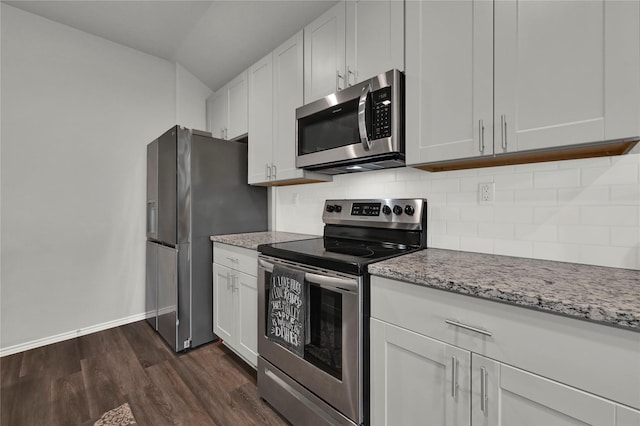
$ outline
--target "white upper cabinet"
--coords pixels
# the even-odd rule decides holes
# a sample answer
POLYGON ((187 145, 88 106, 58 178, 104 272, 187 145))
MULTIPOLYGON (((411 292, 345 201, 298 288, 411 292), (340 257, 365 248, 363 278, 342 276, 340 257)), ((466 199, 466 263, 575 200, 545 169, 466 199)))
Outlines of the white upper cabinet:
POLYGON ((221 89, 208 98, 207 103, 208 130, 212 135, 213 137, 218 138, 225 139, 225 133, 228 126, 227 121, 227 117, 228 113, 227 108, 227 94, 226 90, 221 89))
POLYGON ((346 1, 346 80, 348 86, 393 69, 404 70, 404 1, 395 0, 379 1, 375 0, 346 1))
POLYGON ((407 50, 406 67, 406 156, 408 164, 416 164, 459 158, 493 155, 493 2, 485 0, 469 1, 406 1, 407 50))
POLYGON ((404 71, 404 2, 396 0, 359 0, 357 1, 341 1, 304 28, 304 64, 305 68, 304 79, 304 102, 308 103, 394 68, 404 71))
POLYGON ((295 167, 296 146, 296 128, 295 109, 303 104, 303 31, 295 35, 249 69, 249 133, 248 156, 248 180, 249 184, 266 185, 300 183, 331 180, 330 176, 302 170, 295 167))
POLYGON ((345 3, 341 1, 304 28, 304 102, 308 103, 335 92, 346 87, 345 76, 345 3))
POLYGON ((496 133, 496 152, 506 152, 535 149, 598 141, 638 135, 638 99, 640 95, 639 35, 638 24, 638 1, 528 1, 500 1, 495 3, 496 22, 495 45, 495 124, 502 126, 496 133))
POLYGON ((530 151, 640 136, 640 2, 607 0, 579 1, 518 0, 491 1, 485 0, 451 1, 407 2, 407 56, 406 79, 407 163, 412 165, 464 159, 479 159, 509 153, 525 154, 530 151))
POLYGON ((248 131, 248 106, 247 101, 248 97, 247 86, 247 70, 239 75, 211 96, 207 102, 207 108, 209 131, 215 137, 229 140, 233 140, 246 135, 248 131))

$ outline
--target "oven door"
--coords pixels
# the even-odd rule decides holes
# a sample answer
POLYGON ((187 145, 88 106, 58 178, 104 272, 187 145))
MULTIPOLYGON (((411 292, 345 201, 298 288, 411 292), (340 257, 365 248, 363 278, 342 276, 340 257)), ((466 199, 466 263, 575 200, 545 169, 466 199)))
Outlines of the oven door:
POLYGON ((360 423, 362 410, 361 404, 362 332, 362 303, 359 288, 363 278, 318 270, 313 268, 260 255, 258 273, 258 351, 261 357, 358 425, 360 423), (305 272, 305 282, 309 284, 309 296, 310 343, 305 345, 303 358, 291 352, 282 346, 269 340, 266 335, 268 299, 273 268, 276 263, 305 272))

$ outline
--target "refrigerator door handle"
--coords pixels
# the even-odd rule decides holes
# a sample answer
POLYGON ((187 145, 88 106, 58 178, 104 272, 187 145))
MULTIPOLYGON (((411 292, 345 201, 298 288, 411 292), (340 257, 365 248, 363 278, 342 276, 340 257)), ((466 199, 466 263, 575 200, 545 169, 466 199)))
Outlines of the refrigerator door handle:
POLYGON ((147 234, 152 234, 150 235, 157 236, 157 225, 158 227, 157 218, 157 205, 156 201, 147 201, 147 234))

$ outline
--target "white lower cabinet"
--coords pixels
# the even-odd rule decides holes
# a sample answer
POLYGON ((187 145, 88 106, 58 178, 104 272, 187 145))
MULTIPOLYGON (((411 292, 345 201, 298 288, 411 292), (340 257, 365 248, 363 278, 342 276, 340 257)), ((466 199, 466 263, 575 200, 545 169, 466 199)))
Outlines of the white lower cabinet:
POLYGON ((640 340, 637 333, 541 313, 373 276, 371 287, 370 351, 371 425, 414 425, 533 426, 606 425, 619 426, 640 425, 640 340), (524 325, 534 323, 543 333, 532 333, 524 325), (584 348, 574 344, 576 338, 585 342, 584 348), (527 353, 518 354, 516 347, 524 348, 527 353), (551 328, 544 321, 550 318, 551 328))
POLYGON ((257 252, 247 249, 218 243, 214 243, 213 280, 213 332, 222 339, 223 343, 255 368, 257 363, 257 252))
POLYGON ((444 426, 469 424, 470 394, 471 385, 470 376, 471 353, 439 341, 387 323, 371 318, 370 328, 371 362, 371 425, 434 425, 444 426))

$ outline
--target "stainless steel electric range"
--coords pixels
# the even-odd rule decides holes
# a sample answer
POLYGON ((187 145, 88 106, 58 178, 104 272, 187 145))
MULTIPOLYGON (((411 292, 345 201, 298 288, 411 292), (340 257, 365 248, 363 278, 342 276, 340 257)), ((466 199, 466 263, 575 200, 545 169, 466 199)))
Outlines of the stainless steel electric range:
POLYGON ((258 394, 295 425, 337 424, 354 425, 368 424, 369 408, 369 277, 367 266, 371 263, 426 248, 427 226, 427 201, 423 199, 362 199, 358 200, 329 200, 325 202, 323 216, 324 228, 323 237, 299 241, 259 245, 258 304, 258 394), (306 331, 303 354, 297 354, 268 337, 269 317, 269 302, 273 271, 276 266, 280 269, 284 267, 303 275, 306 291, 306 331))

